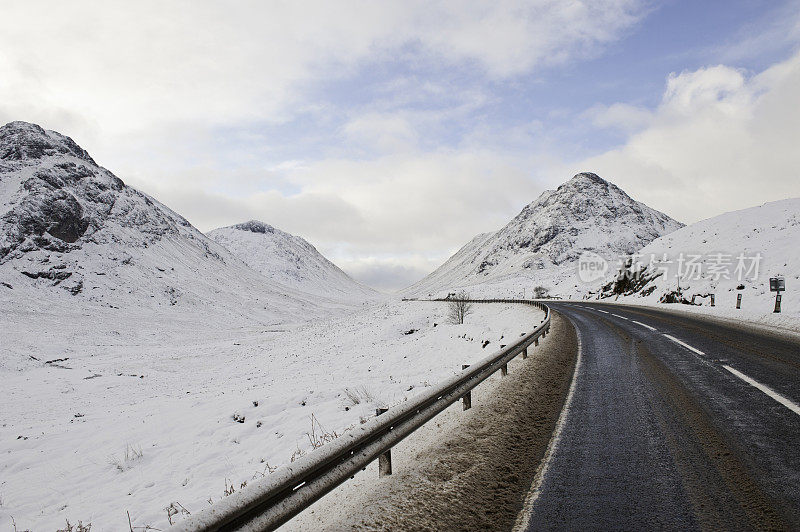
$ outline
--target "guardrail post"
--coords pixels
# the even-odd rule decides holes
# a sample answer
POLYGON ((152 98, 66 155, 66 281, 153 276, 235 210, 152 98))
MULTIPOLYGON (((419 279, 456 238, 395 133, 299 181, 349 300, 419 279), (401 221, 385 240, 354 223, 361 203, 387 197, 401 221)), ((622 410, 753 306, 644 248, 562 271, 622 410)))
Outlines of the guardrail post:
POLYGON ((501 366, 501 376, 505 377, 508 373, 508 367, 507 363, 506 363, 501 366))
POLYGON ((539 339, 537 338, 535 339, 534 340, 534 346, 538 346, 539 344, 539 339))
POLYGON ((528 355, 527 351, 527 347, 522 350, 522 357, 523 359, 527 359, 528 355))
MULTIPOLYGON (((462 410, 465 411, 471 408, 471 391, 467 391, 462 397, 462 410)), ((466 369, 471 366, 468 364, 462 364, 462 371, 466 369)))
MULTIPOLYGON (((387 476, 392 474, 391 449, 390 449, 380 455, 379 454, 378 463, 379 477, 387 476)), ((388 408, 376 408, 376 416, 379 416, 384 413, 388 411, 388 408)))

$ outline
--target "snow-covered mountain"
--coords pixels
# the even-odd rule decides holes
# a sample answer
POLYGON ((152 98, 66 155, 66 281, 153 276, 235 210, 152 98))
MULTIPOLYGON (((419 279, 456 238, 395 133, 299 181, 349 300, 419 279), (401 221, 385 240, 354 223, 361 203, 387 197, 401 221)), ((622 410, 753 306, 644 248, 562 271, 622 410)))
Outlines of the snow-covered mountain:
POLYGON ((85 305, 143 311, 175 307, 261 320, 269 322, 303 318, 318 307, 318 300, 268 280, 197 230, 186 220, 154 199, 126 185, 111 172, 97 165, 89 154, 68 137, 26 122, 12 122, 0 128, 0 299, 20 310, 26 305, 37 308, 62 303, 69 308, 85 305))
POLYGON ((737 296, 742 294, 741 314, 770 314, 774 309, 775 294, 770 292, 769 277, 784 277, 787 290, 783 293, 782 313, 800 315, 800 299, 797 295, 800 278, 800 197, 768 203, 760 206, 727 213, 692 224, 655 240, 642 249, 634 256, 627 271, 639 274, 617 279, 617 270, 611 271, 602 290, 591 294, 592 298, 611 298, 637 303, 681 302, 709 306, 714 293, 716 308, 735 310, 737 296))
POLYGON ((363 298, 375 297, 377 292, 357 282, 317 251, 315 247, 302 238, 285 232, 259 221, 252 220, 247 222, 213 230, 206 235, 223 246, 249 266, 275 282, 305 292, 326 297, 363 298))
POLYGON ((525 289, 530 296, 535 286, 542 286, 552 295, 566 296, 585 293, 587 286, 578 279, 577 262, 583 253, 593 252, 611 262, 640 249, 653 240, 683 226, 678 221, 631 198, 623 190, 592 173, 580 173, 553 191, 546 191, 499 231, 478 235, 426 278, 406 289, 403 293, 411 298, 446 294, 458 288, 465 288, 474 295, 519 295, 525 289))

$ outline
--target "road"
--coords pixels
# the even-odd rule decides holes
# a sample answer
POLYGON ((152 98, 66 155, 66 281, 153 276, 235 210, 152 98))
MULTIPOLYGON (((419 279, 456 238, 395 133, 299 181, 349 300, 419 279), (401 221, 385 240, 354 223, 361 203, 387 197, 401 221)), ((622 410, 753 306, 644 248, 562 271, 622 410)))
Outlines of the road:
POLYGON ((606 304, 555 302, 550 307, 568 318, 577 330, 581 344, 579 364, 560 431, 532 500, 527 530, 640 529, 800 529, 800 344, 798 340, 650 309, 606 304))

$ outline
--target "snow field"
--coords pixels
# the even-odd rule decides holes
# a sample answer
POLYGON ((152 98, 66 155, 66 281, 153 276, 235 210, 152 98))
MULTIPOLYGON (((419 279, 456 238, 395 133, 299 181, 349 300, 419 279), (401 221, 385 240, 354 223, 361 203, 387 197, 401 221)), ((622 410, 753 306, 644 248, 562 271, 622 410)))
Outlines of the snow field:
POLYGON ((1 359, 15 361, 0 367, 4 391, 0 433, 0 527, 11 528, 11 515, 19 529, 50 530, 81 520, 97 531, 126 529, 129 510, 134 526, 168 527, 168 507, 196 511, 256 478, 312 449, 311 435, 319 442, 374 414, 375 407, 395 404, 460 370, 461 364, 474 362, 533 328, 542 319, 541 311, 520 305, 478 305, 463 326, 446 323, 447 304, 422 302, 386 302, 308 324, 260 325, 251 321, 238 328, 229 323, 211 326, 200 317, 169 320, 158 314, 102 323, 115 318, 89 312, 74 316, 55 315, 45 328, 29 316, 3 315, 3 330, 15 330, 0 348, 1 359))
POLYGON ((527 360, 518 355, 509 364, 509 374, 504 378, 498 371, 472 390, 472 409, 463 412, 460 401, 455 403, 392 448, 392 476, 379 477, 376 461, 328 494, 281 527, 280 531, 402 530, 423 522, 429 530, 510 530, 522 499, 529 491, 551 438, 572 378, 577 350, 575 333, 567 321, 555 314, 551 332, 536 347, 531 346, 527 360))

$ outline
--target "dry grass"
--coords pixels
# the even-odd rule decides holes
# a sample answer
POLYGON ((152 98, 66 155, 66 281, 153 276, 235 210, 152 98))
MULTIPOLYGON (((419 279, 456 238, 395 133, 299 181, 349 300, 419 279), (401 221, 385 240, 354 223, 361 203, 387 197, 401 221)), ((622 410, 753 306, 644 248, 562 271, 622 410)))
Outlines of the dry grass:
POLYGON ((263 471, 257 471, 252 475, 252 480, 257 480, 255 479, 263 478, 275 472, 278 468, 278 466, 271 466, 267 461, 261 460, 265 465, 263 471))
POLYGON ((165 508, 168 516, 169 525, 173 525, 173 517, 180 515, 190 515, 190 512, 178 502, 172 502, 169 506, 165 508))
POLYGON ((121 459, 112 454, 109 459, 109 463, 121 472, 123 472, 131 468, 134 462, 144 457, 141 447, 135 447, 129 444, 127 444, 125 449, 123 458, 121 459))
POLYGON ((63 529, 59 529, 55 532, 91 532, 91 522, 87 525, 83 525, 82 521, 78 521, 77 525, 73 525, 66 519, 66 527, 63 529))
POLYGON ((354 406, 360 404, 368 404, 376 401, 374 394, 364 385, 353 388, 345 388, 344 392, 353 407, 354 406))
POLYGON ((298 459, 304 456, 306 453, 304 450, 297 447, 295 451, 294 450, 290 458, 290 463, 292 463, 298 459))
POLYGON ((138 530, 142 530, 146 532, 152 531, 161 532, 161 529, 156 528, 151 526, 152 525, 147 524, 143 526, 133 526, 129 511, 126 511, 127 516, 129 524, 129 528, 130 532, 134 532, 138 530))
POLYGON ((27 529, 23 531, 19 531, 17 528, 15 520, 13 516, 10 516, 12 523, 13 531, 16 532, 32 532, 28 529, 27 529))
POLYGON ((339 437, 339 435, 336 431, 330 432, 326 431, 312 412, 311 419, 311 431, 307 433, 312 449, 316 449, 339 437))

